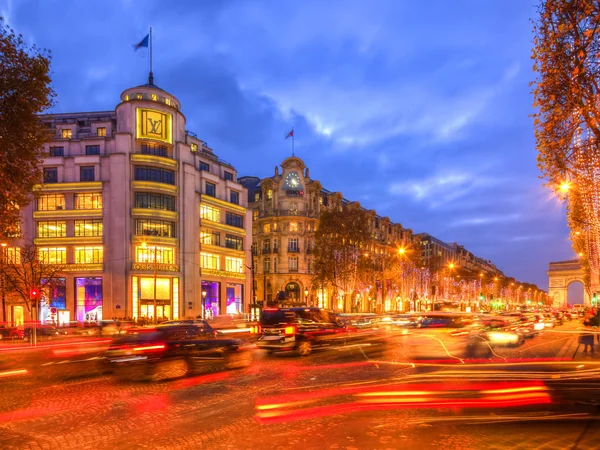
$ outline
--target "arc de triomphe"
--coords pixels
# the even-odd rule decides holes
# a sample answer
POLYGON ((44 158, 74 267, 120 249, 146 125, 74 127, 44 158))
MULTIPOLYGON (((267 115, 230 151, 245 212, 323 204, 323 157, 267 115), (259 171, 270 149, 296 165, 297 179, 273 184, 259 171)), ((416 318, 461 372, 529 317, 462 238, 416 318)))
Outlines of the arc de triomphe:
MULTIPOLYGON (((551 262, 547 273, 549 278, 549 291, 548 289, 549 298, 553 299, 553 306, 558 307, 566 306, 568 302, 568 288, 569 284, 575 281, 580 281, 583 285, 583 271, 578 260, 568 260, 570 261, 551 262)), ((591 306, 591 301, 590 294, 584 288, 584 304, 591 306)))

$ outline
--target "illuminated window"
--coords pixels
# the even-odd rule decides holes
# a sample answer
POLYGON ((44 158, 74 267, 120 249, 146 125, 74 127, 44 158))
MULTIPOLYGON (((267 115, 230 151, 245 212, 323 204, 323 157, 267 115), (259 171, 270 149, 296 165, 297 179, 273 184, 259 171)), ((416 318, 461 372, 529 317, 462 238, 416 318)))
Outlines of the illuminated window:
POLYGON ((198 145, 195 143, 191 143, 190 146, 190 150, 193 152, 197 152, 198 150, 198 145))
POLYGON ((257 202, 260 200, 260 194, 259 192, 255 192, 254 197, 254 201, 257 202))
POLYGON ((136 262, 141 263, 154 263, 155 261, 160 264, 174 264, 175 258, 175 249, 171 247, 157 246, 140 246, 142 245, 136 247, 136 262))
POLYGON ((66 264, 66 248, 38 248, 38 257, 40 261, 45 264, 66 264))
POLYGON ((151 99, 154 101, 158 100, 157 99, 157 95, 155 94, 151 94, 151 99))
POLYGON ((226 271, 229 272, 243 273, 243 261, 241 258, 237 258, 226 256, 226 271))
POLYGON ((165 104, 169 105, 170 107, 171 103, 171 100, 167 98, 166 100, 165 98, 165 104))
POLYGON ((273 193, 272 189, 268 189, 267 192, 266 196, 268 200, 271 200, 273 195, 273 193))
POLYGON ((103 220, 75 220, 75 236, 103 236, 103 220))
POLYGON ((220 260, 219 256, 214 254, 205 253, 201 252, 200 258, 201 256, 200 263, 201 268, 210 269, 220 269, 220 260))
POLYGON ((271 231, 271 224, 269 223, 267 223, 263 225, 263 232, 266 233, 270 233, 271 231))
POLYGON ((157 277, 156 280, 152 277, 147 278, 140 278, 140 298, 143 300, 151 300, 155 297, 158 300, 171 300, 171 278, 165 278, 157 277), (156 285, 156 291, 154 290, 156 285))
POLYGON ((265 258, 265 260, 263 262, 263 272, 266 273, 270 273, 270 266, 271 262, 270 258, 265 258))
POLYGON ((72 130, 70 129, 65 129, 61 130, 61 137, 65 139, 71 139, 72 137, 72 130))
POLYGON ((130 97, 129 99, 129 95, 126 95, 125 97, 125 101, 129 101, 130 97))
POLYGON ((37 199, 37 210, 41 211, 58 210, 65 210, 65 198, 64 194, 42 194, 37 199))
POLYGON ((106 135, 106 127, 98 127, 97 130, 97 136, 101 137, 105 137, 106 135))
POLYGON ((93 247, 75 247, 75 264, 84 264, 103 263, 103 246, 95 246, 93 247))
POLYGON ((215 222, 220 222, 220 210, 217 208, 212 207, 207 205, 201 205, 200 209, 200 213, 201 219, 204 219, 215 222))
POLYGON ((256 221, 259 217, 259 212, 258 210, 254 210, 252 214, 253 220, 254 221, 256 221))
POLYGON ((142 94, 141 93, 137 93, 139 94, 136 94, 136 98, 139 100, 143 99, 142 98, 142 94))
POLYGON ((298 223, 296 222, 290 222, 289 232, 297 232, 298 230, 298 223))
POLYGON ((156 220, 138 219, 136 221, 136 235, 143 236, 175 237, 175 224, 172 222, 156 220))
POLYGON ((4 247, 0 253, 2 257, 2 264, 21 264, 21 253, 19 247, 4 247))
POLYGON ((290 272, 297 272, 298 270, 298 257, 289 257, 288 260, 288 268, 290 272))
POLYGON ((201 244, 216 245, 220 245, 220 233, 217 231, 201 231, 200 236, 200 240, 201 244))
POLYGON ((102 209, 102 193, 86 193, 84 194, 75 194, 75 209, 102 209))
POLYGON ((62 221, 41 221, 37 223, 37 236, 41 238, 56 237, 66 237, 66 222, 62 221))

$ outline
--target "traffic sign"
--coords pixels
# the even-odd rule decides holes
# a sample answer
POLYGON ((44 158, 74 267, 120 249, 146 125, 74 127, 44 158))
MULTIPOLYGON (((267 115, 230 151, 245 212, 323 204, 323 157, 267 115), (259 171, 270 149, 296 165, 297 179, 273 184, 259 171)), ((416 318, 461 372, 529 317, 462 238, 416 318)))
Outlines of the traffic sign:
POLYGON ((51 307, 50 310, 51 314, 56 314, 57 312, 57 308, 53 307, 51 307))

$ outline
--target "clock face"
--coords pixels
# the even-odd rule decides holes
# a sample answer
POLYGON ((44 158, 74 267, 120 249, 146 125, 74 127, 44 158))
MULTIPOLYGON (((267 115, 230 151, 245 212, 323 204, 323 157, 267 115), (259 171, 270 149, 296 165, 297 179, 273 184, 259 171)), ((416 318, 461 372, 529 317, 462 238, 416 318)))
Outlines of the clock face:
POLYGON ((285 178, 285 182, 284 186, 285 190, 301 190, 303 189, 297 172, 289 172, 285 178))

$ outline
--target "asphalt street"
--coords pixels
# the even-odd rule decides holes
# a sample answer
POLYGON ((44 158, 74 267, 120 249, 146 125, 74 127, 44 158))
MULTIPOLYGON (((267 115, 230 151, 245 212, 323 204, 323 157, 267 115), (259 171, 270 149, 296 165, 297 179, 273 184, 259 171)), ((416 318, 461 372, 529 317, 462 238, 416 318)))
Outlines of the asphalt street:
POLYGON ((79 370, 94 362, 92 355, 86 363, 72 363, 73 353, 53 347, 52 367, 64 376, 34 377, 35 373, 48 365, 48 349, 28 352, 20 349, 18 363, 28 370, 26 374, 0 378, 0 449, 165 449, 188 448, 243 449, 265 448, 292 449, 500 448, 597 448, 600 440, 600 422, 594 420, 596 386, 581 380, 600 369, 595 357, 569 353, 578 347, 575 330, 580 324, 573 322, 535 337, 518 348, 495 349, 496 356, 487 362, 452 361, 436 363, 406 361, 395 337, 384 349, 359 348, 326 350, 301 358, 288 355, 268 356, 254 350, 254 364, 242 370, 212 373, 159 383, 122 382, 93 370, 79 370), (537 398, 548 404, 522 405, 508 402, 505 407, 476 406, 482 394, 504 383, 522 383, 540 379, 539 384, 511 389, 536 390, 537 398), (384 404, 367 403, 383 395, 396 397, 384 404), (399 390, 411 400, 405 404, 399 390))

